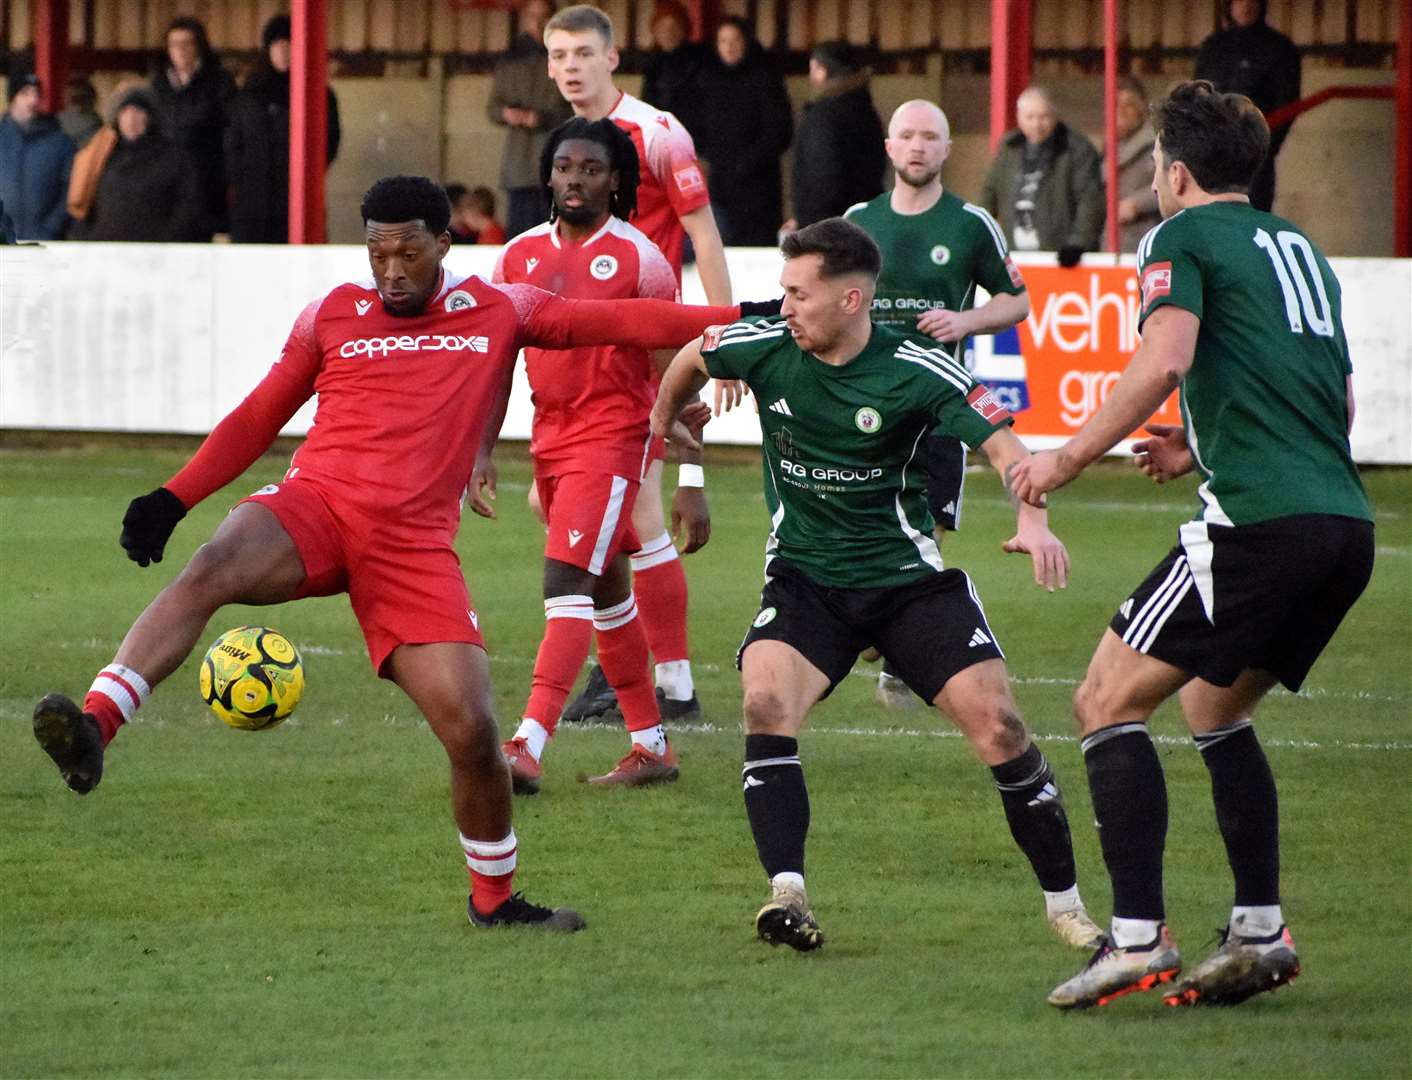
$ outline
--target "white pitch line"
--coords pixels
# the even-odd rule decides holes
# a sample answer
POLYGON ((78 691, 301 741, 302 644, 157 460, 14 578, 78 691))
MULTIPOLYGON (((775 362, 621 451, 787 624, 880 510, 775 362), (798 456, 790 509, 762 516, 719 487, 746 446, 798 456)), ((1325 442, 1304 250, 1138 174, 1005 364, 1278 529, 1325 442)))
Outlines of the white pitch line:
MULTIPOLYGON (((1352 750, 1386 752, 1412 751, 1412 741, 1396 741, 1377 743, 1270 738, 1261 737, 1262 745, 1273 748, 1317 750, 1352 750)), ((928 730, 912 728, 868 728, 852 726, 848 727, 810 727, 809 734, 872 738, 930 738, 953 739, 962 738, 961 734, 953 729, 928 730)), ((741 727, 702 722, 693 724, 667 723, 668 732, 694 734, 742 734, 741 727)), ((1175 746, 1193 746, 1191 738, 1153 733, 1150 738, 1156 743, 1175 746)), ((1080 742, 1077 736, 1070 735, 1035 733, 1036 741, 1074 744, 1080 742)), ((580 722, 570 726, 590 729, 621 730, 620 723, 580 722)))

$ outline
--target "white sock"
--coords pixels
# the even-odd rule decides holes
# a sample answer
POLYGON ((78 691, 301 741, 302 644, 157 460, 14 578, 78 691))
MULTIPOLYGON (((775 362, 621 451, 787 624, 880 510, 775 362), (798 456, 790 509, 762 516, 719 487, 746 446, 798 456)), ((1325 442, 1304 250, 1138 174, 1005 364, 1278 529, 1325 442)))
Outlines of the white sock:
POLYGON ((90 692, 99 692, 117 704, 125 722, 130 722, 136 712, 152 693, 149 685, 139 673, 124 665, 113 663, 101 669, 90 688, 90 692))
POLYGON ((1233 906, 1230 927, 1230 932, 1247 937, 1269 937, 1275 934, 1284 923, 1280 905, 1244 906, 1233 906))
POLYGON ((694 695, 694 684, 691 671, 690 661, 685 659, 655 664, 655 685, 662 690, 666 698, 678 701, 688 701, 694 695))
POLYGON ((630 732, 631 744, 643 746, 654 754, 660 755, 665 752, 667 744, 665 732, 661 724, 652 727, 630 732))
POLYGON ((1160 922, 1156 920, 1118 917, 1114 916, 1111 922, 1111 936, 1114 944, 1119 947, 1137 947, 1149 945, 1157 938, 1160 922))
POLYGON ((537 762, 540 760, 546 744, 549 738, 549 733, 538 721, 530 718, 524 718, 518 728, 514 737, 524 739, 530 753, 537 762))
POLYGON ((805 894, 804 878, 802 874, 794 872, 783 872, 772 876, 771 885, 774 890, 789 889, 805 894))
POLYGON ((1044 892, 1046 912, 1046 917, 1051 920, 1064 913, 1082 909, 1083 904, 1076 884, 1068 889, 1057 892, 1044 892))

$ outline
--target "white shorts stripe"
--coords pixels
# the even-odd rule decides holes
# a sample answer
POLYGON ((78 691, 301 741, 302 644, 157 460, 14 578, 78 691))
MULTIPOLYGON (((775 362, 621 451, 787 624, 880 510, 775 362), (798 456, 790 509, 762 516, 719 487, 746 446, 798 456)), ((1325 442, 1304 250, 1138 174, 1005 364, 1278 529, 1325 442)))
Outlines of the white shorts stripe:
POLYGON ((969 575, 962 571, 966 581, 968 593, 976 607, 984 629, 1003 659, 1005 655, 996 635, 989 625, 982 602, 972 580, 969 575))
POLYGON ((1172 570, 1161 586, 1142 608, 1124 633, 1123 640, 1137 651, 1145 653, 1160 630, 1192 585, 1191 571, 1185 558, 1180 558, 1174 565, 1172 570))
POLYGON ((594 550, 587 568, 590 573, 598 576, 602 573, 613 535, 616 531, 622 508, 627 484, 626 479, 613 475, 608 502, 600 525, 594 550))

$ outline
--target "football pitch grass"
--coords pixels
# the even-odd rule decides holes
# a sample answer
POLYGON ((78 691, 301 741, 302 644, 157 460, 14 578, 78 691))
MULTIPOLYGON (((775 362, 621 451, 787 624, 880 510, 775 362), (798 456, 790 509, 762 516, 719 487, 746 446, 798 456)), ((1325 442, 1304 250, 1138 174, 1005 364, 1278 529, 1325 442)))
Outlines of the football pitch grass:
MULTIPOLYGON (((1375 579, 1298 697, 1277 692, 1256 718, 1282 794, 1284 902, 1305 971, 1294 985, 1232 1009, 1163 1009, 1157 994, 1129 996, 1104 1009, 1062 1015, 1043 997, 1087 959, 1051 940, 1029 869, 1011 842, 987 772, 933 711, 886 712, 872 701, 872 668, 861 666, 813 715, 801 743, 813 808, 808 885, 828 944, 814 955, 772 949, 753 938, 753 917, 766 892, 741 806, 737 642, 755 611, 766 522, 754 459, 707 467, 714 539, 688 561, 693 649, 705 723, 673 735, 683 761, 680 783, 648 790, 589 790, 575 776, 606 769, 625 749, 622 729, 566 725, 547 754, 544 792, 515 802, 523 888, 532 900, 578 906, 590 927, 573 937, 471 929, 465 921, 465 870, 447 808, 444 754, 398 689, 373 677, 344 597, 218 613, 205 638, 247 621, 274 625, 303 648, 309 687, 294 718, 267 734, 230 731, 197 700, 197 651, 116 740, 99 790, 83 799, 68 792, 29 734, 31 708, 50 689, 80 697, 144 604, 181 566, 237 497, 280 476, 285 459, 270 456, 180 524, 163 563, 145 571, 126 561, 115 540, 125 503, 170 476, 186 449, 0 450, 0 809, 0 1074, 8 1076, 267 1076, 1390 1077, 1412 1072, 1409 998, 1412 720, 1412 472, 1380 470, 1365 474, 1379 517, 1375 579)), ((1110 904, 1068 699, 1112 610, 1166 550, 1196 501, 1190 481, 1159 488, 1113 464, 1059 493, 1051 515, 1075 562, 1070 588, 1051 597, 1032 586, 1028 561, 998 551, 1012 520, 993 473, 970 476, 963 533, 947 542, 947 561, 972 573, 1008 656, 1020 706, 1064 784, 1088 907, 1103 922, 1110 904)), ((505 453, 497 523, 468 518, 458 544, 490 645, 501 731, 514 728, 542 627, 539 582, 543 538, 524 505, 528 463, 505 453)), ((1231 888, 1200 759, 1169 706, 1152 723, 1172 799, 1167 864, 1168 919, 1189 966, 1202 959, 1228 914, 1231 888)))

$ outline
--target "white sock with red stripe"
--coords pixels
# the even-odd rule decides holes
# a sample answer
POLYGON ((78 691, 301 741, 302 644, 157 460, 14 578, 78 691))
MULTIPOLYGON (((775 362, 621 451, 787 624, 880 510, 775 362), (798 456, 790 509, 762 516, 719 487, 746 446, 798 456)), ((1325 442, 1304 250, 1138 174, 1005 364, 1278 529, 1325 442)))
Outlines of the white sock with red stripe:
POLYGON ((151 694, 151 689, 145 679, 136 671, 124 665, 113 663, 99 672, 83 702, 83 711, 93 715, 99 726, 104 747, 110 742, 121 725, 129 721, 151 694))
POLYGON ((458 837, 465 856, 471 880, 471 901, 476 912, 483 916, 489 915, 511 896, 511 884, 517 863, 517 844, 513 829, 500 841, 481 841, 469 839, 463 833, 458 837))

